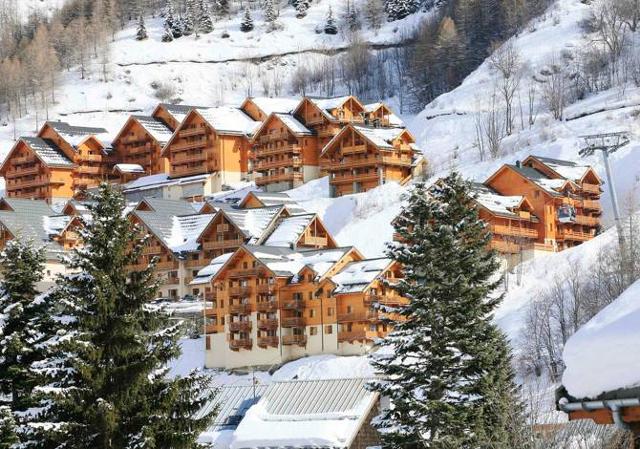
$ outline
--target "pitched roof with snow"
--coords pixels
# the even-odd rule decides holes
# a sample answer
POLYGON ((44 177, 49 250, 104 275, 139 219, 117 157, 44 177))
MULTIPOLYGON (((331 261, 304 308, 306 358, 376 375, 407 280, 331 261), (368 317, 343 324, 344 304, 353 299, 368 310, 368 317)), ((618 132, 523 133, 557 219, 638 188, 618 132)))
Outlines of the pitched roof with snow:
MULTIPOLYGON (((405 125, 403 121, 394 113, 390 111, 389 118, 389 125, 396 127, 404 127, 405 125)), ((365 112, 370 113, 375 111, 381 107, 386 107, 385 103, 377 102, 376 103, 366 104, 365 107, 365 112)), ((391 110, 388 107, 386 108, 391 110)))
POLYGON ((576 163, 572 161, 563 160, 533 155, 532 157, 538 160, 551 169, 566 179, 577 182, 581 180, 583 177, 591 168, 590 166, 576 163))
POLYGON ((120 164, 115 164, 113 171, 122 173, 133 174, 145 173, 144 169, 141 165, 137 164, 132 164, 118 163, 120 164))
POLYGON ((273 113, 277 113, 290 114, 300 103, 301 99, 291 98, 282 98, 260 97, 253 97, 249 99, 267 116, 273 113))
POLYGON ((152 175, 140 177, 123 185, 123 192, 128 193, 170 186, 173 185, 184 185, 194 183, 204 183, 210 175, 208 174, 196 175, 187 177, 175 178, 171 178, 169 174, 161 173, 152 175))
POLYGON ((159 145, 164 146, 169 140, 173 134, 170 128, 162 121, 151 116, 133 115, 132 118, 136 120, 145 130, 150 135, 157 141, 159 145))
POLYGON ((319 277, 323 277, 352 247, 346 247, 331 249, 303 250, 297 251, 283 247, 273 247, 262 245, 246 245, 242 247, 249 252, 268 268, 278 276, 293 277, 296 275, 306 266, 312 269, 319 277))
POLYGON ((539 186, 548 193, 554 196, 561 196, 561 194, 558 190, 564 186, 567 180, 563 179, 551 179, 543 173, 533 168, 520 165, 507 165, 512 169, 539 186))
POLYGON ((101 141, 100 137, 104 138, 108 141, 109 132, 106 128, 79 126, 73 125, 66 122, 58 121, 49 121, 45 124, 50 126, 68 143, 74 147, 78 145, 88 137, 91 136, 97 136, 101 141))
POLYGON ((202 106, 187 105, 181 104, 161 103, 158 107, 162 107, 168 111, 174 118, 179 123, 181 123, 189 112, 194 109, 206 109, 206 107, 202 106))
POLYGON ((74 164, 52 140, 48 139, 44 139, 37 137, 22 137, 21 140, 25 142, 36 154, 42 162, 48 166, 66 168, 72 168, 74 164))
POLYGON ((269 235, 264 244, 268 246, 293 247, 300 238, 302 234, 316 216, 316 214, 305 214, 301 215, 294 215, 280 220, 274 230, 269 235))
POLYGON ((260 447, 336 448, 349 448, 377 401, 378 395, 365 387, 369 379, 357 378, 346 379, 280 381, 270 384, 258 402, 249 409, 235 431, 230 449, 246 449, 260 447))
POLYGON ((272 206, 252 209, 241 209, 227 208, 223 211, 229 219, 252 241, 256 241, 262 237, 269 227, 273 224, 275 220, 282 212, 284 206, 272 206))
POLYGON ((274 115, 281 120, 286 127, 295 135, 311 135, 314 133, 310 130, 296 118, 292 114, 275 113, 274 115))
POLYGON ((202 108, 197 109, 198 113, 215 129, 217 133, 222 134, 242 135, 249 136, 253 134, 261 124, 261 122, 255 121, 240 109, 232 106, 222 106, 218 107, 202 109, 202 108))
POLYGON ((355 129, 375 145, 380 148, 393 149, 393 145, 392 142, 400 136, 406 130, 402 128, 377 128, 353 125, 354 130, 355 129))
POLYGON ((235 253, 225 253, 211 260, 209 264, 205 267, 198 271, 197 275, 194 278, 190 284, 193 285, 208 284, 224 265, 231 257, 235 253))
POLYGON ((474 195, 474 200, 481 206, 495 214, 498 215, 510 218, 519 218, 518 214, 513 211, 520 205, 524 198, 523 196, 505 196, 500 194, 496 191, 482 184, 473 184, 472 188, 472 192, 474 195))
POLYGON ((252 195, 260 201, 265 206, 269 206, 284 205, 288 212, 295 214, 307 213, 308 212, 286 193, 282 192, 269 192, 249 191, 241 203, 250 195, 252 195))
POLYGON ((383 272, 393 261, 388 258, 377 258, 351 262, 345 266, 342 270, 331 278, 336 286, 335 293, 339 294, 350 293, 356 293, 364 291, 374 280, 380 276, 383 272))

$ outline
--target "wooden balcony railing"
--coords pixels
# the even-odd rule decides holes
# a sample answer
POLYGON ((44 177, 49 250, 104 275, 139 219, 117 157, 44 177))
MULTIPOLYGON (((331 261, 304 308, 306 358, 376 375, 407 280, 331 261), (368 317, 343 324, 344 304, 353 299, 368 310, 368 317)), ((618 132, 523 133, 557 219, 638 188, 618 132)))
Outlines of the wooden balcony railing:
POLYGON ((260 273, 258 268, 252 268, 250 269, 242 269, 230 270, 228 276, 231 277, 235 278, 240 277, 245 277, 256 276, 260 273))
POLYGON ((175 155, 171 160, 172 163, 177 164, 193 162, 199 162, 207 160, 208 156, 205 151, 197 154, 190 154, 186 155, 182 153, 175 155))
POLYGON ((204 329, 205 334, 208 334, 217 333, 217 325, 215 324, 205 324, 204 329))
POLYGON ((368 341, 373 340, 377 338, 383 338, 385 333, 376 331, 354 330, 356 331, 346 331, 338 332, 338 342, 368 341))
POLYGON ((306 245, 310 245, 322 247, 326 247, 328 243, 328 237, 324 236, 305 236, 304 238, 304 242, 306 245))
POLYGON ((286 317, 281 319, 282 327, 287 328, 291 328, 304 327, 305 325, 305 319, 302 317, 286 317))
POLYGON ((250 349, 252 348, 252 339, 248 338, 246 339, 235 339, 229 340, 229 346, 231 350, 250 349))
POLYGON ((325 119, 321 116, 319 117, 315 117, 307 119, 304 123, 309 126, 318 125, 324 123, 325 119))
POLYGON ((501 240, 492 239, 490 245, 491 248, 501 253, 517 253, 521 252, 524 248, 520 245, 514 243, 501 240))
POLYGON ((558 234, 556 238, 573 241, 587 241, 591 239, 595 236, 595 233, 587 232, 577 231, 570 229, 561 229, 558 234))
POLYGON ((36 165, 37 166, 25 168, 20 168, 14 171, 10 172, 6 175, 7 179, 11 179, 18 178, 23 176, 34 175, 40 174, 41 167, 36 165))
POLYGON ((278 320, 276 319, 264 319, 258 321, 258 328, 262 330, 273 330, 278 328, 278 320))
POLYGON ((171 151, 183 151, 191 149, 199 148, 203 148, 207 146, 207 139, 201 138, 202 139, 197 139, 193 141, 180 141, 171 145, 171 151))
POLYGON ((412 164, 412 157, 407 157, 383 156, 380 158, 380 162, 387 165, 398 165, 406 167, 410 167, 412 164))
POLYGON ((142 251, 142 254, 147 254, 145 255, 154 254, 161 254, 162 252, 162 246, 160 245, 148 245, 150 246, 145 246, 142 251))
POLYGON ((216 317, 217 315, 217 309, 212 307, 206 307, 204 310, 204 315, 207 317, 216 317))
POLYGON ((271 175, 262 176, 255 179, 256 185, 263 185, 271 183, 280 182, 285 182, 297 180, 302 180, 302 173, 298 172, 293 173, 287 173, 271 175))
POLYGON ((302 310, 305 306, 305 302, 302 300, 288 300, 286 301, 281 301, 281 305, 282 309, 287 310, 302 310))
POLYGON ((262 301, 256 303, 256 309, 257 311, 262 313, 273 312, 277 310, 278 308, 278 302, 276 301, 262 301))
POLYGON ((79 158, 80 161, 95 162, 102 162, 103 160, 103 156, 99 155, 94 155, 88 154, 90 155, 81 155, 79 158))
POLYGON ((300 167, 302 166, 302 162, 300 159, 288 158, 283 159, 269 161, 262 159, 257 161, 255 165, 254 164, 254 169, 258 171, 262 171, 279 168, 300 167))
POLYGON ((172 166, 171 176, 177 177, 181 177, 193 175, 203 174, 207 173, 207 167, 203 164, 196 167, 192 167, 178 166, 179 167, 172 166))
POLYGON ((37 161, 36 157, 34 156, 28 155, 30 156, 16 157, 11 159, 11 162, 15 165, 34 163, 37 161))
POLYGON ((360 144, 362 145, 357 145, 345 146, 341 148, 341 152, 342 154, 346 154, 363 153, 367 151, 367 147, 366 144, 360 144))
POLYGON ((279 345, 279 338, 276 336, 261 336, 263 337, 258 337, 258 346, 263 348, 272 347, 278 347, 279 345))
POLYGON ((255 157, 260 158, 265 156, 281 154, 287 154, 291 153, 294 154, 298 154, 302 153, 302 148, 298 145, 284 145, 278 147, 272 148, 258 147, 255 151, 255 157))
POLYGON ((277 131, 279 132, 273 132, 262 135, 259 139, 260 143, 264 143, 273 141, 282 140, 288 140, 289 138, 289 133, 285 131, 281 132, 277 131))
POLYGON ((601 209, 601 205, 600 201, 596 200, 583 200, 582 203, 583 208, 587 210, 600 211, 601 209))
POLYGON ((185 137, 197 135, 202 135, 206 134, 206 128, 204 127, 196 127, 194 128, 188 128, 180 130, 179 135, 181 137, 185 137))
POLYGON ((294 345, 305 346, 306 344, 307 339, 306 335, 288 335, 282 337, 282 341, 283 345, 294 345))
POLYGON ((213 291, 206 292, 204 296, 206 301, 215 301, 217 298, 217 291, 215 290, 213 291))
POLYGON ((99 167, 93 166, 87 166, 81 165, 76 168, 76 172, 78 173, 89 174, 98 175, 102 173, 103 172, 103 168, 98 166, 99 167))
POLYGON ((229 323, 229 330, 232 332, 250 332, 252 328, 252 324, 251 321, 246 320, 248 321, 233 321, 229 323))
POLYGON ((353 174, 347 173, 349 174, 337 174, 329 179, 331 184, 340 184, 356 182, 375 182, 380 180, 378 173, 371 173, 353 174))
POLYGON ((534 239, 538 238, 538 231, 534 229, 523 227, 517 227, 501 225, 491 225, 490 229, 493 234, 498 234, 503 235, 520 237, 534 239))
POLYGON ((240 238, 235 238, 237 239, 205 241, 203 245, 204 250, 213 249, 228 248, 241 246, 244 242, 244 240, 240 238))
POLYGON ((582 190, 587 193, 596 194, 600 194, 601 192, 601 188, 599 185, 595 184, 583 183, 581 186, 582 190))
POLYGON ((235 314, 247 314, 251 313, 251 305, 249 304, 231 304, 229 307, 230 313, 235 314))
POLYGON ((398 295, 393 293, 389 293, 384 295, 368 295, 364 297, 364 305, 378 304, 392 306, 396 306, 401 305, 406 302, 405 299, 398 295))
POLYGON ((232 287, 229 289, 229 293, 230 297, 245 297, 251 294, 251 288, 248 286, 240 286, 238 287, 232 287))
POLYGON ((266 284, 259 284, 256 286, 256 290, 258 294, 272 294, 275 290, 275 284, 272 284, 268 283, 266 284))
POLYGON ((367 321, 368 319, 367 312, 361 311, 363 312, 340 313, 337 314, 337 319, 338 323, 348 322, 352 322, 367 321))
POLYGON ((592 226, 598 226, 600 222, 599 218, 582 215, 576 215, 575 219, 575 223, 581 225, 594 227, 592 226))

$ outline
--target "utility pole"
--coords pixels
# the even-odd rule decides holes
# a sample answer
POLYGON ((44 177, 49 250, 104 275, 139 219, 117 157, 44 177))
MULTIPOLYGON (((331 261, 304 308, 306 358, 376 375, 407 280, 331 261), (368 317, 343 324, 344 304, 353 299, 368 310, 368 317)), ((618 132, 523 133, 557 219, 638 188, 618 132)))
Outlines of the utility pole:
POLYGON ((591 156, 597 151, 601 151, 606 173, 608 187, 613 209, 615 222, 618 234, 618 239, 620 247, 621 253, 624 257, 624 237, 618 200, 613 180, 613 177, 609 161, 609 155, 612 154, 622 147, 628 144, 630 141, 626 132, 617 132, 615 133, 606 133, 583 136, 581 137, 585 140, 586 146, 579 151, 579 155, 583 157, 591 156))

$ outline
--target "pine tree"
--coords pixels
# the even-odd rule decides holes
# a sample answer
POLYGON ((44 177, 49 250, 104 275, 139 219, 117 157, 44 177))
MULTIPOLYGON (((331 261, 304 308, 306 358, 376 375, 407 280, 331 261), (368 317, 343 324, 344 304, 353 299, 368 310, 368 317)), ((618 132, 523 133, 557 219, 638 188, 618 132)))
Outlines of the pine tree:
POLYGON ((355 5, 351 2, 347 2, 346 18, 346 22, 347 26, 350 31, 356 31, 360 29, 360 23, 355 5))
POLYGON ((418 184, 408 196, 408 202, 395 222, 395 229, 403 242, 389 246, 388 255, 402 265, 404 278, 397 283, 389 286, 411 301, 406 305, 392 308, 377 305, 384 312, 396 312, 401 319, 389 320, 394 330, 379 343, 383 350, 371 355, 371 363, 387 380, 372 381, 371 388, 391 400, 393 406, 382 411, 375 426, 382 431, 383 446, 396 448, 465 449, 488 447, 507 449, 518 446, 511 445, 512 431, 521 420, 508 347, 504 337, 492 322, 492 314, 502 297, 494 293, 500 281, 495 275, 499 265, 495 256, 488 248, 490 236, 473 205, 468 183, 453 173, 430 189, 418 184))
POLYGON ((195 372, 183 378, 174 379, 167 377, 168 363, 179 354, 180 325, 172 324, 166 314, 149 303, 156 297, 159 284, 154 274, 154 263, 140 271, 131 271, 128 267, 134 265, 142 253, 146 237, 124 216, 125 200, 115 188, 103 183, 99 188, 90 209, 91 217, 80 232, 84 247, 76 249, 68 262, 69 274, 59 280, 52 295, 63 305, 65 315, 70 317, 57 332, 47 360, 36 367, 54 376, 49 387, 42 391, 55 393, 46 399, 53 403, 45 420, 36 420, 43 432, 39 441, 55 443, 56 447, 104 449, 141 447, 194 448, 197 437, 209 424, 212 414, 196 417, 195 413, 216 394, 209 377, 195 372))
POLYGON ((171 29, 168 24, 165 23, 162 38, 161 37, 162 42, 170 42, 174 40, 174 37, 171 29))
POLYGON ((379 29, 382 25, 384 14, 384 5, 381 0, 367 0, 364 12, 366 22, 369 27, 375 30, 379 29))
POLYGON ((279 28, 278 20, 278 16, 274 7, 273 0, 264 0, 264 11, 265 21, 267 25, 267 31, 270 32, 275 30, 279 28))
POLYGON ((0 397, 9 397, 13 412, 22 411, 31 405, 30 397, 33 388, 36 384, 29 370, 30 363, 43 357, 42 352, 35 347, 40 338, 41 323, 35 323, 37 319, 47 317, 47 303, 40 298, 37 289, 37 284, 43 277, 45 258, 43 250, 33 248, 31 244, 19 238, 8 242, 6 247, 0 255, 0 263, 3 273, 3 279, 0 285, 1 292, 0 303, 0 372, 0 397))
POLYGON ((333 15, 331 6, 329 6, 328 12, 325 25, 324 28, 324 33, 327 34, 333 35, 337 34, 337 27, 333 15))
POLYGON ((388 20, 391 21, 399 20, 404 18, 411 14, 415 13, 419 8, 420 4, 418 0, 385 0, 385 11, 386 11, 388 20))
POLYGON ((164 33, 162 39, 163 42, 168 42, 173 40, 182 36, 182 32, 179 20, 176 19, 172 1, 168 1, 164 14, 164 33))
POLYGON ((213 22, 207 6, 204 0, 197 0, 197 4, 195 6, 195 13, 194 30, 197 37, 201 33, 206 34, 213 31, 213 22))
POLYGON ((309 0, 296 0, 293 4, 294 7, 296 11, 296 18, 302 18, 306 16, 307 15, 307 11, 310 5, 309 4, 309 0))
POLYGON ((19 442, 16 431, 17 427, 10 408, 6 406, 0 406, 0 449, 10 449, 19 442))
POLYGON ((138 41, 144 40, 148 38, 148 35, 146 29, 143 15, 139 16, 138 26, 136 34, 136 40, 140 40, 138 41))
POLYGON ((253 30, 254 28, 253 20, 251 16, 250 11, 248 7, 246 7, 245 10, 244 14, 243 19, 240 25, 240 30, 243 32, 248 32, 253 30))
POLYGON ((215 0, 215 7, 216 15, 220 18, 227 17, 229 14, 229 4, 228 0, 215 0))
POLYGON ((186 4, 185 13, 181 16, 180 25, 182 35, 187 36, 193 34, 195 26, 196 20, 195 13, 196 11, 194 3, 194 0, 186 0, 186 4))

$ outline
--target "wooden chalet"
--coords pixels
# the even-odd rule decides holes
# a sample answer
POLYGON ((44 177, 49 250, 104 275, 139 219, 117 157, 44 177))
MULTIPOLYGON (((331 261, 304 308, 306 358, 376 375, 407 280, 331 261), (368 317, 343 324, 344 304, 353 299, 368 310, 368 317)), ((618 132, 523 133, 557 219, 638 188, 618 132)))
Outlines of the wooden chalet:
POLYGON ((364 124, 369 126, 378 127, 404 127, 404 124, 400 118, 394 114, 392 110, 386 104, 379 102, 365 105, 364 108, 365 112, 364 119, 364 124))
POLYGON ((286 193, 282 192, 268 192, 250 191, 245 196, 238 204, 238 208, 245 209, 282 205, 287 209, 289 213, 294 214, 306 213, 306 210, 286 193))
MULTIPOLYGON (((599 201, 591 194, 585 194, 581 186, 574 181, 563 177, 552 177, 532 166, 518 162, 514 165, 504 165, 493 174, 484 184, 503 195, 524 195, 533 208, 532 212, 540 221, 534 226, 538 234, 536 242, 539 249, 560 250, 577 245, 594 237, 600 227, 599 212, 599 201)), ((594 184, 598 189, 600 184, 594 184)))
POLYGON ((154 118, 159 120, 165 124, 172 132, 176 130, 190 111, 194 109, 204 109, 205 107, 201 106, 160 103, 154 110, 151 115, 154 118))
POLYGON ((300 103, 300 99, 283 97, 282 98, 260 97, 247 97, 239 108, 254 120, 264 122, 272 113, 291 114, 300 103))
POLYGON ((249 139, 259 124, 237 108, 229 107, 206 108, 192 109, 185 117, 165 146, 162 154, 169 160, 169 173, 172 178, 177 178, 194 175, 207 174, 215 175, 221 191, 222 185, 241 181, 248 176, 248 163, 250 152, 250 146, 249 139))
MULTIPOLYGON (((533 206, 527 198, 521 195, 505 196, 482 184, 473 184, 473 197, 479 213, 479 218, 485 222, 492 234, 491 248, 509 259, 513 255, 521 255, 526 251, 537 248, 538 232, 536 226, 540 221, 533 212, 533 206)), ((543 250, 548 248, 543 246, 543 250)))
POLYGON ((137 165, 143 167, 143 174, 149 175, 169 172, 169 160, 162 156, 162 150, 173 134, 172 130, 161 120, 152 116, 131 115, 113 141, 114 160, 123 167, 137 165))
POLYGON ((414 146, 414 139, 407 129, 399 128, 376 128, 350 124, 342 129, 324 148, 320 156, 322 170, 329 173, 332 196, 339 196, 366 191, 390 181, 394 181, 404 184, 411 179, 414 167, 419 157, 414 146))
POLYGON ((313 132, 290 114, 272 113, 262 124, 253 136, 253 170, 256 174, 255 181, 257 186, 263 187, 268 191, 280 191, 294 188, 319 176, 319 165, 317 140, 313 132))
POLYGON ((305 126, 314 131, 318 139, 318 148, 323 148, 341 129, 346 124, 351 123, 364 124, 365 120, 365 107, 358 99, 353 96, 345 96, 333 98, 320 98, 304 97, 293 113, 305 126))

